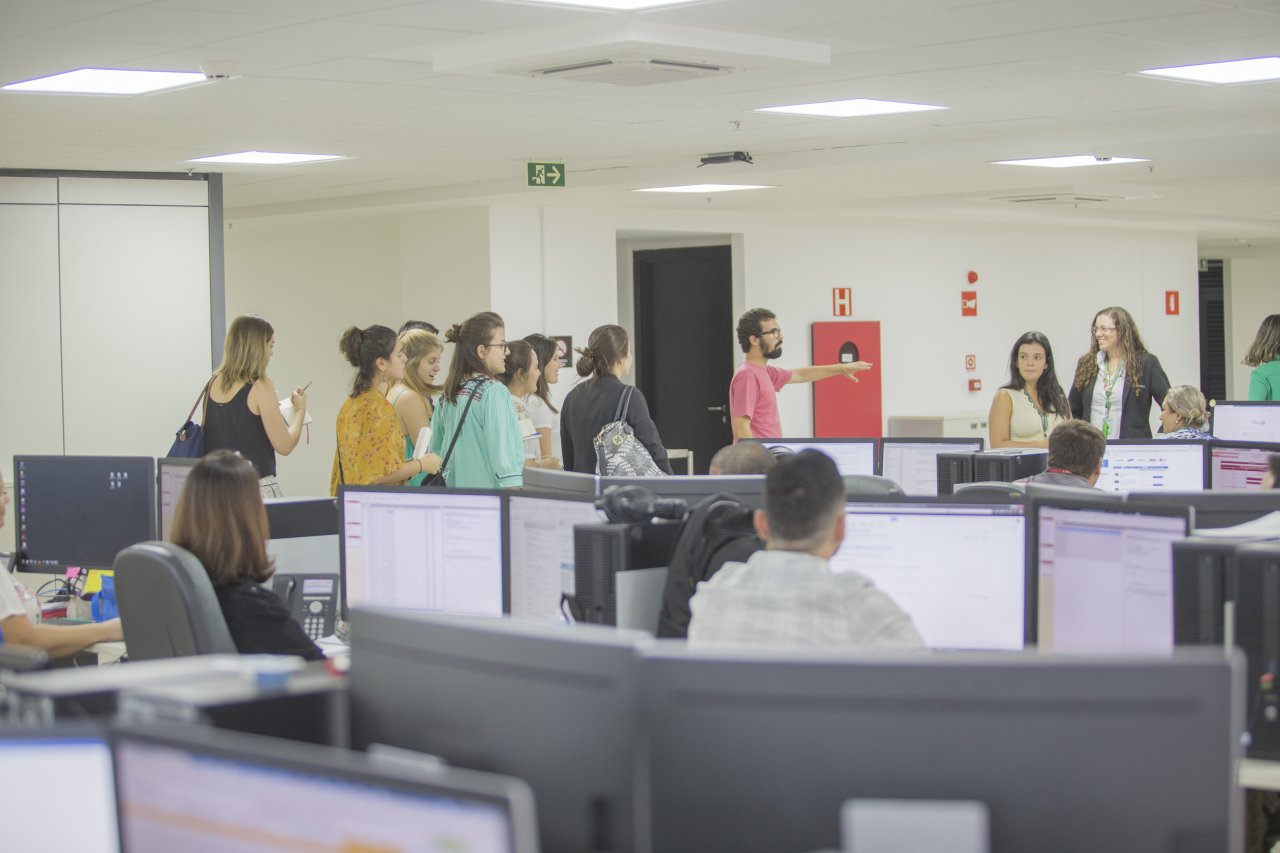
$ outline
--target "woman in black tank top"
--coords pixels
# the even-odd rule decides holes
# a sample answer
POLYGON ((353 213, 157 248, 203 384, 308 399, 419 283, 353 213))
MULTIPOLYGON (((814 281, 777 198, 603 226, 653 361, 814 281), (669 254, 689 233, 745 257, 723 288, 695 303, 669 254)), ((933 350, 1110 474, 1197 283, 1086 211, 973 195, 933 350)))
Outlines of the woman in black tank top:
POLYGON ((226 337, 223 361, 211 381, 206 399, 204 423, 206 453, 224 449, 236 451, 252 462, 259 474, 263 497, 280 497, 282 493, 276 480, 276 454, 288 455, 296 446, 301 435, 307 400, 305 389, 297 387, 291 396, 293 410, 288 422, 280 412, 275 387, 265 373, 274 349, 274 329, 265 319, 254 316, 239 316, 232 322, 226 337))

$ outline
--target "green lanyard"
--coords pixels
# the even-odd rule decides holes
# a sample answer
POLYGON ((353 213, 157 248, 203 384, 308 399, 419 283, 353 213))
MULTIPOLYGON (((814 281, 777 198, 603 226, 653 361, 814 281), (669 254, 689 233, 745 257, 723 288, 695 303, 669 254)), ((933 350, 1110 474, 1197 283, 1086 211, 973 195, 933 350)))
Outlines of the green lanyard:
POLYGON ((1048 418, 1047 413, 1038 406, 1036 404, 1025 387, 1022 390, 1028 402, 1039 415, 1042 427, 1042 436, 1047 438, 1048 426, 1048 418))
POLYGON ((1105 361, 1103 373, 1103 382, 1105 401, 1105 407, 1102 431, 1104 439, 1110 437, 1112 401, 1112 393, 1117 382, 1124 376, 1125 363, 1122 359, 1115 374, 1109 377, 1105 370, 1105 361))

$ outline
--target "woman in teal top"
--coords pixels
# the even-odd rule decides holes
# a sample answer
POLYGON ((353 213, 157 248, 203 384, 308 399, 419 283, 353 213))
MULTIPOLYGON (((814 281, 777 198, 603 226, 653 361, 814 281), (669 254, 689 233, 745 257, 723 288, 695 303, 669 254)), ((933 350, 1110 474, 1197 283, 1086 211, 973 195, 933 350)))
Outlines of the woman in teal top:
POLYGON ((505 325, 500 315, 484 311, 446 331, 445 340, 456 345, 443 392, 433 418, 429 450, 447 458, 444 471, 446 485, 463 488, 517 488, 523 486, 524 447, 512 397, 506 387, 493 377, 503 372, 506 350, 505 325))
POLYGON ((1242 363, 1255 369, 1251 372, 1248 396, 1248 400, 1267 401, 1280 400, 1280 314, 1273 314, 1264 319, 1255 338, 1242 363))
MULTIPOLYGON (((400 334, 399 338, 402 350, 407 360, 403 378, 396 382, 387 394, 387 399, 395 409, 405 443, 404 460, 408 461, 415 458, 415 444, 423 429, 430 426, 433 413, 431 397, 439 394, 442 389, 434 383, 441 369, 443 345, 435 335, 424 330, 414 329, 400 334)), ((410 479, 406 485, 419 486, 429 474, 423 473, 410 479)))

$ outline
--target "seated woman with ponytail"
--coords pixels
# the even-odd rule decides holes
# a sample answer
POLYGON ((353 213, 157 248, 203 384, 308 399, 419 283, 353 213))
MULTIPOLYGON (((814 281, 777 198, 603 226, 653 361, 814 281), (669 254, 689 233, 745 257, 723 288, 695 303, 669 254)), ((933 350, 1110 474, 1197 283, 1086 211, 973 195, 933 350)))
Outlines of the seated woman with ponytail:
POLYGON ((517 488, 523 486, 524 447, 513 400, 506 386, 496 379, 504 371, 507 346, 504 320, 493 312, 481 312, 461 324, 456 324, 445 333, 445 340, 456 345, 442 394, 433 418, 429 450, 444 458, 444 476, 447 486, 463 488, 517 488))
POLYGON ((395 332, 386 327, 375 325, 362 330, 352 326, 340 338, 340 348, 348 360, 358 370, 350 397, 342 405, 337 418, 337 443, 331 479, 331 494, 337 495, 339 485, 403 484, 420 473, 436 474, 441 466, 439 457, 431 455, 406 461, 403 456, 405 447, 396 410, 386 398, 389 386, 404 377, 406 359, 395 332))
MULTIPOLYGON (((563 464, 564 470, 590 474, 597 473, 597 459, 594 440, 604 426, 614 421, 625 389, 622 378, 629 374, 633 363, 627 331, 618 325, 604 325, 592 331, 586 348, 578 348, 579 358, 576 369, 580 376, 590 378, 571 389, 565 399, 561 411, 563 464)), ((639 389, 633 389, 625 416, 637 439, 645 446, 657 467, 667 474, 673 473, 657 428, 649 413, 646 400, 639 389)))

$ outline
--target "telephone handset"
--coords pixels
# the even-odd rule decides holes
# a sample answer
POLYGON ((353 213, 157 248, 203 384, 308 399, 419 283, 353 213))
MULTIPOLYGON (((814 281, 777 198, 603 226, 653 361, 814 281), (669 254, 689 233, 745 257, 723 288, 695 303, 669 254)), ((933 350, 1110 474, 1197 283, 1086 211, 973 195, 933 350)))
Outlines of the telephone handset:
POLYGON ((309 637, 314 641, 334 634, 339 606, 338 576, 330 574, 296 574, 292 575, 278 575, 273 578, 273 590, 284 602, 309 637))

